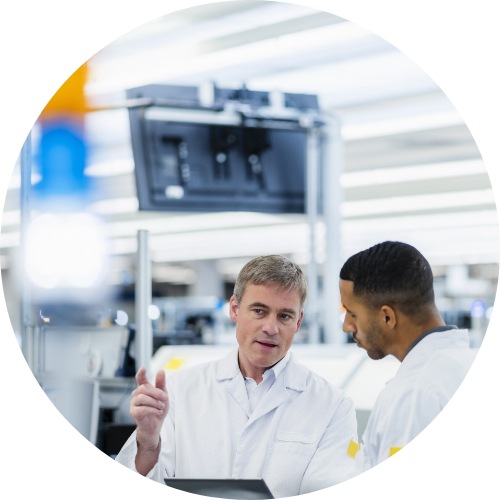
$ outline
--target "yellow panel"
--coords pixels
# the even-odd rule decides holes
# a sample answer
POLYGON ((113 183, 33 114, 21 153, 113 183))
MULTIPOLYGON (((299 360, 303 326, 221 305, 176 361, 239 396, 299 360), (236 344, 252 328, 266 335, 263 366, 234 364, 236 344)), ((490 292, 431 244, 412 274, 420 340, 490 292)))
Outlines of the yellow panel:
POLYGON ((347 452, 348 456, 352 457, 350 458, 355 458, 356 455, 359 450, 360 447, 358 443, 357 443, 353 440, 351 440, 348 447, 347 452))
POLYGON ((389 456, 393 456, 395 454, 400 450, 401 450, 402 447, 391 447, 389 451, 389 456))
POLYGON ((169 360, 165 366, 165 370, 171 370, 169 371, 181 369, 180 368, 186 363, 186 358, 174 357, 169 360))

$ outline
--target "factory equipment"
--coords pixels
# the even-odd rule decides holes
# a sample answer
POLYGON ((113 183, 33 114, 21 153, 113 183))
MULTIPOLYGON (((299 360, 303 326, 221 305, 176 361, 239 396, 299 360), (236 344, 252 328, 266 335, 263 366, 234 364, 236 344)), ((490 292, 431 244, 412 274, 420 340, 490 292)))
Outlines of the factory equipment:
MULTIPOLYGON (((34 374, 42 389, 57 409, 84 437, 104 451, 108 451, 105 447, 110 447, 108 433, 116 433, 118 429, 124 429, 124 434, 129 434, 133 428, 128 415, 128 400, 135 385, 133 376, 123 376, 124 353, 129 341, 129 333, 127 328, 118 326, 102 327, 58 325, 59 326, 45 326, 37 328, 36 360, 34 374)), ((117 452, 115 447, 109 451, 117 452)))
POLYGON ((234 337, 231 330, 232 323, 223 310, 225 302, 217 297, 213 296, 190 296, 189 297, 153 298, 153 305, 157 307, 159 312, 158 318, 152 321, 153 329, 153 350, 155 351, 162 345, 191 344, 222 344, 227 343, 227 337, 234 337))
POLYGON ((121 363, 122 347, 127 340, 128 333, 126 328, 117 326, 104 328, 94 327, 82 327, 66 326, 50 327, 40 329, 39 367, 36 373, 62 375, 69 375, 83 377, 93 377, 110 378, 114 377, 121 363))
POLYGON ((308 161, 308 132, 322 124, 316 95, 265 92, 243 89, 230 89, 208 86, 192 87, 155 84, 127 90, 127 97, 130 101, 129 112, 139 207, 143 210, 196 211, 248 211, 282 213, 306 213, 306 168, 308 161))

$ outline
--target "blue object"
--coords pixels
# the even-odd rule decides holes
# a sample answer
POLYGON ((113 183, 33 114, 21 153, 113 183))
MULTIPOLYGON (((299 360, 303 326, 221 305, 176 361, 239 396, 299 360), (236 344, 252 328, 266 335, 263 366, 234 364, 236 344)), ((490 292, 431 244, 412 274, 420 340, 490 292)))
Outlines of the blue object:
POLYGON ((84 135, 83 126, 79 123, 68 118, 41 124, 42 130, 39 147, 38 158, 41 180, 35 187, 35 193, 44 198, 64 196, 81 195, 87 192, 90 186, 89 179, 85 176, 84 172, 87 161, 87 148, 84 135))

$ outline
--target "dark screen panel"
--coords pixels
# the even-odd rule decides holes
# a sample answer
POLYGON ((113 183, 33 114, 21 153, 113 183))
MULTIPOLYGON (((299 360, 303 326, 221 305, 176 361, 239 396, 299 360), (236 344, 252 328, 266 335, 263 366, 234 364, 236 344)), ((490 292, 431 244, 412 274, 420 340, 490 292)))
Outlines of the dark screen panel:
MULTIPOLYGON (((140 210, 179 211, 250 211, 276 213, 305 213, 307 146, 307 130, 296 124, 274 124, 272 119, 252 121, 253 126, 235 126, 148 119, 143 107, 129 109, 132 145, 134 155, 137 192, 140 210)), ((137 89, 128 96, 143 97, 149 90, 148 86, 145 90, 137 89)), ((161 93, 161 86, 153 86, 155 100, 161 93)), ((175 87, 175 98, 180 96, 182 88, 175 87)), ((192 89, 188 95, 192 104, 194 100, 192 89)), ((306 101, 308 105, 315 102, 308 95, 306 101)), ((263 102, 263 92, 258 94, 259 102, 263 102)), ((163 99, 171 104, 173 99, 163 99)), ((294 100, 300 102, 299 96, 294 100)))

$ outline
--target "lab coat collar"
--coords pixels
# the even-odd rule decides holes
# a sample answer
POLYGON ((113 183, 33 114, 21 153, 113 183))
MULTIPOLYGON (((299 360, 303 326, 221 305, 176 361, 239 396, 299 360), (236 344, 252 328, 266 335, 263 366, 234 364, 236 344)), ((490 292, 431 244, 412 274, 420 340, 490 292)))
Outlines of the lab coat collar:
POLYGON ((231 350, 231 352, 223 358, 217 361, 217 365, 216 376, 219 382, 226 380, 231 380, 238 376, 241 376, 241 372, 239 368, 238 359, 238 349, 236 348, 231 350))
POLYGON ((252 424, 253 422, 274 410, 295 396, 297 392, 302 392, 306 387, 306 383, 308 371, 305 367, 295 362, 292 355, 289 352, 286 357, 281 362, 276 365, 277 371, 276 379, 268 391, 263 399, 250 416, 248 425, 252 424))
POLYGON ((227 390, 246 414, 248 418, 251 416, 251 410, 244 379, 239 368, 238 359, 238 349, 233 349, 227 356, 217 361, 217 366, 216 375, 217 381, 224 384, 227 390))
POLYGON ((423 356, 426 356, 436 350, 454 348, 466 348, 470 347, 469 335, 467 329, 454 329, 450 327, 448 330, 435 332, 425 337, 413 347, 403 360, 400 368, 398 371, 404 370, 405 366, 412 366, 414 362, 419 363, 423 356))
MULTIPOLYGON (((293 354, 289 351, 285 357, 271 369, 274 370, 276 381, 281 379, 283 384, 286 388, 301 392, 305 390, 307 383, 307 379, 309 372, 304 366, 296 362, 293 354), (279 377, 283 374, 282 378, 279 377)), ((238 349, 235 348, 226 356, 218 361, 217 374, 217 380, 220 382, 226 380, 231 380, 237 377, 243 377, 238 364, 238 349)))
POLYGON ((410 346, 408 350, 406 355, 420 342, 426 337, 431 334, 451 330, 453 329, 457 331, 458 327, 454 325, 442 325, 428 330, 421 334, 410 346))
POLYGON ((276 379, 269 391, 263 405, 260 405, 252 414, 249 403, 243 376, 239 368, 238 361, 238 350, 234 349, 225 357, 218 361, 216 373, 217 380, 222 383, 227 383, 227 389, 232 396, 249 417, 252 422, 287 401, 293 394, 289 391, 301 392, 305 390, 307 383, 307 378, 310 372, 302 365, 296 363, 292 354, 288 353, 282 361, 276 365, 276 379))
POLYGON ((303 364, 297 363, 293 354, 294 353, 290 353, 290 358, 288 362, 288 369, 284 370, 283 377, 283 383, 286 388, 293 390, 297 392, 301 392, 305 390, 307 385, 307 380, 309 376, 310 372, 303 364))
POLYGON ((274 373, 275 381, 283 371, 287 365, 291 356, 291 355, 290 351, 288 351, 284 358, 280 360, 277 364, 265 371, 271 371, 274 373))

